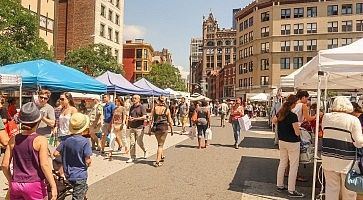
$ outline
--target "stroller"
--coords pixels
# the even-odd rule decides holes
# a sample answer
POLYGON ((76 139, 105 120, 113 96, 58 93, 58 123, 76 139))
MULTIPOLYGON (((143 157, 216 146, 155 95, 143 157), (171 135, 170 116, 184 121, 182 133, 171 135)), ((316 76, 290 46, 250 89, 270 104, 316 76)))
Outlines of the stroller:
MULTIPOLYGON (((61 159, 59 158, 55 158, 52 163, 53 163, 53 171, 52 169, 54 179, 56 184, 58 193, 57 200, 65 200, 67 196, 71 196, 72 193, 71 192, 73 188, 72 188, 71 184, 60 175, 59 170, 62 165, 61 159)), ((48 195, 48 199, 51 199, 51 189, 49 183, 47 183, 48 195)))

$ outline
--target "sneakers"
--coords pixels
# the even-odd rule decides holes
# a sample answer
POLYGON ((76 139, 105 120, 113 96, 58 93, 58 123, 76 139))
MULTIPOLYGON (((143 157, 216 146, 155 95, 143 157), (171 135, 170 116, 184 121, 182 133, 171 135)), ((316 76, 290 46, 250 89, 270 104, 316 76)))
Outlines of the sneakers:
POLYGON ((144 153, 144 155, 143 159, 147 159, 148 155, 146 150, 144 153))
POLYGON ((301 198, 305 197, 305 195, 299 192, 297 192, 296 190, 294 191, 291 192, 291 191, 288 192, 288 196, 290 197, 297 198, 301 198))
POLYGON ((136 160, 134 158, 130 158, 125 162, 128 163, 132 163, 136 160))
POLYGON ((275 189, 279 192, 283 192, 287 191, 287 188, 285 187, 278 187, 275 189))

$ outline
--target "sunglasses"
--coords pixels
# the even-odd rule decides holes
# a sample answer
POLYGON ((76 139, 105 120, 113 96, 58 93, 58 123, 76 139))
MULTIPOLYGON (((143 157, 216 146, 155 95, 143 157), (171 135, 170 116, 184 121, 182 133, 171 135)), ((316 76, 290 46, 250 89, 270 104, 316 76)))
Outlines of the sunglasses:
POLYGON ((40 99, 48 100, 50 98, 43 96, 39 96, 39 100, 40 99))

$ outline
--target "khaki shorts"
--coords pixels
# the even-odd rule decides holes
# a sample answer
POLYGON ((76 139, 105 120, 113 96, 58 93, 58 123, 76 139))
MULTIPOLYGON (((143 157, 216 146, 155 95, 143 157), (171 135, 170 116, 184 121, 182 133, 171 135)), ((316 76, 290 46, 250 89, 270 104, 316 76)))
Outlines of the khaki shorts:
POLYGON ((111 130, 110 125, 110 123, 104 123, 102 127, 102 134, 106 134, 107 136, 109 134, 111 130))
POLYGON ((186 124, 188 121, 188 116, 186 115, 182 115, 180 118, 180 120, 182 124, 186 124))
POLYGON ((89 127, 90 134, 91 133, 96 133, 96 134, 100 132, 101 132, 102 128, 102 124, 101 123, 96 126, 93 126, 92 123, 92 121, 89 127))

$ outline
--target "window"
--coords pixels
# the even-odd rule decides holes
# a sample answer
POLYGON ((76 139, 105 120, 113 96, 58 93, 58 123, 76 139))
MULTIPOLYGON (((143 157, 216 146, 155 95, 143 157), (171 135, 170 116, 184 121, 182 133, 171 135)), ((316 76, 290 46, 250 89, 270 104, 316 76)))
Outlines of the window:
POLYGON ((119 50, 115 49, 115 58, 118 62, 119 53, 119 50))
POLYGON ((253 77, 250 77, 248 83, 250 84, 248 84, 251 88, 253 84, 252 79, 253 81, 253 77))
POLYGON ((281 35, 290 35, 291 33, 291 25, 289 24, 284 24, 286 25, 281 25, 281 35))
POLYGON ((328 22, 328 32, 338 32, 338 22, 336 21, 332 22, 328 22))
POLYGON ((363 31, 363 20, 357 20, 356 25, 356 31, 363 31))
POLYGON ((352 4, 343 4, 342 7, 342 12, 341 10, 343 16, 344 15, 352 14, 352 4))
POLYGON ((253 72, 253 61, 252 61, 248 63, 248 68, 249 72, 253 72))
POLYGON ((142 61, 136 61, 136 71, 141 71, 142 69, 142 61))
POLYGON ((281 19, 289 19, 291 16, 291 9, 281 9, 281 19))
POLYGON ((356 14, 362 14, 363 12, 363 3, 357 3, 356 6, 356 14))
POLYGON ((217 41, 217 46, 222 46, 223 44, 223 42, 221 41, 217 41))
POLYGON ((113 12, 114 11, 110 10, 109 11, 108 19, 111 21, 113 21, 113 12))
POLYGON ((104 24, 100 24, 100 35, 101 37, 105 37, 105 25, 104 24))
POLYGON ((115 16, 115 23, 118 25, 120 25, 120 17, 117 13, 115 16))
POLYGON ((294 51, 303 51, 304 49, 304 41, 302 40, 294 40, 294 51))
POLYGON ((222 48, 218 48, 217 50, 217 54, 222 54, 222 48))
POLYGON ((225 55, 225 64, 230 64, 231 63, 230 60, 230 55, 225 55))
POLYGON ((294 8, 294 18, 300 18, 304 17, 304 8, 294 8))
POLYGON ((231 53, 231 49, 229 48, 225 48, 225 54, 230 54, 231 53))
POLYGON ((248 41, 248 35, 246 33, 244 36, 244 43, 246 44, 248 41))
POLYGON ((112 40, 112 28, 108 28, 108 39, 111 40, 112 40))
POLYGON ((338 5, 328 5, 327 10, 327 15, 330 16, 338 15, 338 5))
POLYGON ((269 59, 261 59, 261 71, 268 70, 269 70, 269 59))
POLYGON ((342 38, 342 46, 345 46, 351 44, 353 42, 352 38, 342 38))
POLYGON ((304 32, 304 24, 300 23, 302 24, 294 24, 294 34, 303 34, 304 32))
POLYGON ((239 25, 239 30, 240 32, 244 30, 243 23, 242 21, 239 25))
POLYGON ((243 65, 241 63, 239 66, 239 74, 243 74, 243 65))
POLYGON ((269 12, 264 12, 262 13, 261 14, 261 22, 269 21, 269 12))
POLYGON ((244 63, 243 71, 244 73, 248 73, 247 63, 244 63))
POLYGON ((252 17, 250 18, 249 19, 249 27, 253 26, 253 17, 252 17))
POLYGON ((144 71, 148 71, 148 61, 145 61, 143 62, 144 66, 143 64, 143 69, 144 71))
POLYGON ((281 51, 284 52, 289 52, 290 50, 290 41, 282 41, 281 44, 281 51))
POLYGON ((307 33, 317 33, 317 23, 307 23, 307 33))
POLYGON ((119 8, 120 8, 120 0, 116 0, 116 7, 119 8))
POLYGON ((250 42, 253 41, 253 32, 249 32, 248 37, 250 42))
POLYGON ((332 39, 329 39, 328 42, 328 49, 337 48, 338 46, 338 39, 336 38, 332 39))
POLYGON ((106 17, 106 13, 105 8, 106 10, 105 6, 101 4, 101 16, 106 17))
POLYGON ((149 53, 148 55, 148 51, 149 50, 145 49, 143 51, 143 57, 144 59, 148 59, 149 55, 148 57, 149 53))
POLYGON ((239 79, 239 87, 243 87, 243 79, 239 79))
POLYGON ((136 52, 136 57, 137 59, 141 59, 142 57, 142 49, 137 49, 136 52))
POLYGON ((263 86, 269 85, 269 77, 267 76, 261 76, 260 79, 260 85, 263 86))
POLYGON ((315 39, 311 40, 307 40, 307 50, 310 51, 316 51, 317 49, 317 40, 315 39))
POLYGON ((230 40, 226 40, 225 43, 226 46, 230 46, 231 45, 231 41, 230 40))
POLYGON ((261 43, 261 53, 265 53, 269 52, 269 43, 268 42, 266 43, 261 43))
POLYGON ((293 67, 294 69, 298 69, 303 66, 303 57, 294 57, 293 60, 293 67))
POLYGON ((352 21, 342 21, 342 32, 351 32, 352 30, 352 21))
POLYGON ((247 29, 248 27, 248 20, 245 20, 244 23, 244 29, 247 29))
POLYGON ((307 17, 317 17, 317 7, 308 7, 307 10, 307 17))
POLYGON ((115 43, 119 43, 119 32, 117 31, 115 31, 115 43))
MULTIPOLYGON (((239 39, 239 45, 243 45, 244 44, 243 37, 244 36, 240 36, 239 39)), ((217 45, 220 46, 222 45, 217 45)), ((217 42, 217 44, 218 44, 218 43, 217 42)))
POLYGON ((280 58, 280 68, 283 69, 290 69, 290 58, 280 58))
POLYGON ((269 27, 265 27, 261 28, 261 37, 268 37, 269 35, 269 27))

